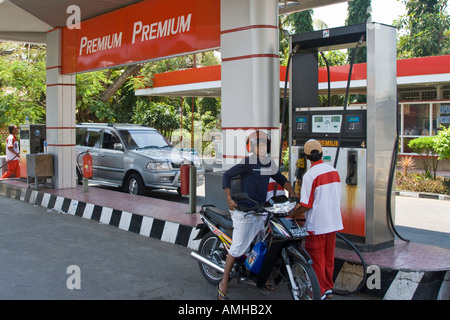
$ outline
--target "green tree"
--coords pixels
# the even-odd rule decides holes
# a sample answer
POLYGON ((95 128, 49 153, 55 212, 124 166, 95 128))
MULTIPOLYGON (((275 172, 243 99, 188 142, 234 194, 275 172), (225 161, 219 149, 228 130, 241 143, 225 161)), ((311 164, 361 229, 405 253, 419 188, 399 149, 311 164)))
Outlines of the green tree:
POLYGON ((447 128, 441 127, 441 131, 440 129, 438 133, 434 138, 434 150, 439 154, 439 158, 440 160, 445 159, 450 159, 450 126, 447 128))
MULTIPOLYGON (((177 97, 139 97, 135 96, 135 90, 151 86, 153 76, 158 73, 209 65, 219 64, 219 60, 215 57, 213 52, 204 52, 193 55, 188 55, 131 66, 120 67, 80 74, 76 75, 76 122, 134 122, 146 124, 156 128, 169 138, 174 130, 180 128, 180 108, 183 98, 177 97)), ((7 42, 0 42, 0 127, 4 127, 10 124, 20 124, 25 122, 25 117, 29 116, 31 123, 45 123, 46 101, 46 76, 45 61, 46 53, 45 46, 40 46, 7 42)), ((204 130, 220 127, 219 115, 220 111, 220 99, 212 98, 196 98, 195 114, 191 115, 191 98, 184 98, 185 104, 184 108, 185 116, 183 124, 186 128, 191 129, 191 120, 194 116, 195 126, 204 130)))
POLYGON ((198 98, 199 113, 200 113, 203 126, 203 133, 209 130, 213 129, 220 128, 220 116, 221 106, 220 99, 213 98, 209 97, 198 98))
POLYGON ((314 31, 312 15, 314 10, 310 9, 298 12, 293 13, 288 15, 284 18, 283 25, 285 25, 289 26, 294 34, 305 32, 314 31))
MULTIPOLYGON (((348 26, 362 23, 366 23, 371 16, 371 0, 354 0, 348 2, 348 15, 346 20, 346 24, 348 26)), ((366 56, 366 48, 364 47, 358 49, 355 59, 355 63, 361 63, 367 61, 366 56)), ((352 48, 348 50, 348 57, 349 57, 348 61, 350 62, 350 57, 352 56, 355 49, 352 48)))
POLYGON ((314 10, 310 9, 311 10, 300 11, 302 12, 296 12, 283 16, 280 20, 279 31, 279 52, 282 65, 287 65, 287 61, 289 53, 289 35, 294 34, 305 32, 313 31, 314 29, 312 15, 314 10))
POLYGON ((430 169, 430 164, 431 162, 431 167, 433 174, 433 178, 436 179, 436 173, 438 165, 437 153, 434 142, 434 137, 428 136, 417 138, 409 141, 408 146, 410 148, 415 152, 419 154, 425 154, 425 158, 422 158, 425 172, 426 176, 431 174, 430 169))
POLYGON ((136 123, 140 123, 152 127, 156 129, 163 134, 166 138, 170 139, 173 131, 174 130, 179 128, 179 118, 176 113, 174 107, 163 103, 157 103, 153 102, 147 103, 145 101, 145 97, 143 97, 137 101, 135 111, 132 120, 136 123))
MULTIPOLYGON (((333 50, 331 51, 323 52, 323 54, 330 67, 332 66, 343 65, 347 64, 347 54, 345 50, 333 50)), ((318 98, 319 102, 319 106, 338 106, 344 104, 345 96, 341 94, 336 95, 330 95, 330 101, 328 104, 328 95, 320 95, 318 98)), ((321 53, 319 56, 319 67, 326 67, 326 63, 321 53)), ((332 77, 331 78, 332 81, 332 77)))
MULTIPOLYGON (((305 32, 314 31, 312 15, 314 10, 309 10, 299 12, 295 12, 284 16, 280 21, 280 34, 279 52, 281 64, 286 66, 288 61, 289 55, 289 35, 294 34, 305 32)), ((287 141, 289 126, 289 124, 284 125, 283 134, 284 139, 283 140, 287 141)), ((280 122, 282 121, 283 113, 283 104, 284 96, 280 100, 280 122)), ((285 119, 288 119, 288 108, 286 108, 285 119)), ((286 103, 287 106, 287 100, 286 103)))
MULTIPOLYGON (((354 0, 348 2, 348 15, 346 21, 347 26, 358 24, 365 23, 371 18, 371 0, 354 0)), ((351 60, 354 54, 355 55, 353 63, 362 63, 367 62, 367 50, 365 46, 364 47, 354 48, 350 48, 347 50, 348 54, 348 65, 352 62, 351 60)), ((358 95, 350 95, 348 103, 357 102, 362 103, 366 102, 366 95, 356 94, 358 95)), ((344 104, 345 97, 341 103, 344 104)))
MULTIPOLYGON (((193 55, 187 55, 164 60, 153 61, 140 65, 116 68, 77 75, 77 121, 104 122, 123 123, 133 122, 150 124, 156 128, 162 128, 163 123, 158 123, 162 118, 160 109, 155 107, 155 105, 170 107, 180 120, 179 107, 182 99, 178 97, 139 97, 135 96, 135 90, 152 86, 152 79, 155 74, 194 67, 193 55), (153 111, 159 114, 154 117, 149 117, 148 111, 153 111)), ((214 57, 213 52, 197 53, 195 66, 218 64, 218 59, 214 57)), ((166 130, 169 138, 173 128, 169 126, 166 130)), ((220 110, 220 102, 211 105, 220 110)), ((217 109, 213 113, 218 114, 217 109)))
POLYGON ((31 123, 45 123, 46 80, 45 53, 45 46, 7 42, 0 42, 0 128, 12 124, 19 125, 24 123, 27 116, 29 117, 31 123))
POLYGON ((398 58, 403 58, 418 57, 450 54, 450 20, 449 16, 446 12, 447 6, 447 0, 402 0, 406 7, 407 13, 394 23, 399 31, 398 44, 398 58))
POLYGON ((109 122, 113 122, 108 115, 108 103, 105 103, 99 99, 99 96, 104 90, 109 81, 106 69, 101 71, 97 71, 79 74, 76 77, 76 118, 77 122, 99 122, 104 121, 109 122))
MULTIPOLYGON (((170 106, 177 117, 178 121, 176 129, 179 129, 181 125, 181 109, 183 113, 183 128, 190 131, 192 126, 192 116, 194 121, 201 121, 201 127, 205 130, 210 127, 215 127, 219 124, 216 120, 220 112, 220 100, 215 98, 195 98, 194 109, 194 115, 192 115, 192 97, 181 98, 179 97, 142 97, 138 100, 140 104, 138 109, 141 113, 147 107, 151 110, 150 103, 159 103, 163 105, 170 106)), ((193 55, 189 55, 158 61, 154 61, 146 64, 137 76, 130 78, 127 84, 131 90, 139 89, 152 86, 152 79, 156 73, 160 73, 197 67, 219 64, 219 60, 215 57, 213 52, 206 52, 195 54, 195 64, 193 55)), ((156 123, 154 127, 159 127, 156 123)), ((194 127, 197 125, 194 122, 194 127)))

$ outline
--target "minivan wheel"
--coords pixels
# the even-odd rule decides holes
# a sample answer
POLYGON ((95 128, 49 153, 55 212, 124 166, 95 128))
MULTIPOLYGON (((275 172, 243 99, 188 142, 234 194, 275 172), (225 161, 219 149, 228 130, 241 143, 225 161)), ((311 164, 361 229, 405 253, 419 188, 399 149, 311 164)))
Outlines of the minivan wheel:
POLYGON ((144 182, 142 178, 139 174, 135 173, 133 173, 128 177, 125 190, 130 194, 135 195, 144 195, 145 193, 145 186, 144 182))

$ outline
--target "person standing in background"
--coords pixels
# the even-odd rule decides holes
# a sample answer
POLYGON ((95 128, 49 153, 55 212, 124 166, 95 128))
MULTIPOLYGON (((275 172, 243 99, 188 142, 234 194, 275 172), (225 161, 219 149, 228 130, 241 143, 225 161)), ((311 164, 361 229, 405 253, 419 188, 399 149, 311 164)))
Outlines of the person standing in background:
POLYGON ((15 178, 20 178, 20 165, 19 156, 20 158, 19 149, 19 145, 16 136, 19 131, 18 127, 14 125, 9 125, 9 135, 6 140, 6 158, 8 169, 6 173, 2 175, 0 179, 10 178, 13 174, 15 178))

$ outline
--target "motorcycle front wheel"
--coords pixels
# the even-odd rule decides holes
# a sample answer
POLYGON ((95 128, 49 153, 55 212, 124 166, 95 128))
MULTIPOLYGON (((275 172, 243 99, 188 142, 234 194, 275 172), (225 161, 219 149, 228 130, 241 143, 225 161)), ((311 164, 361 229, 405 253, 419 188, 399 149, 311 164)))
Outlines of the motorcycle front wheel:
MULTIPOLYGON (((202 238, 199 247, 198 252, 200 255, 224 268, 226 259, 227 252, 221 241, 211 231, 202 238)), ((222 280, 222 274, 213 268, 205 264, 206 263, 199 262, 199 266, 202 274, 209 283, 216 285, 222 280)))
POLYGON ((292 295, 294 300, 319 300, 321 299, 319 282, 315 273, 311 265, 296 257, 291 255, 290 257, 291 267, 295 283, 297 286, 298 290, 295 290, 291 285, 289 281, 288 282, 289 289, 292 295))

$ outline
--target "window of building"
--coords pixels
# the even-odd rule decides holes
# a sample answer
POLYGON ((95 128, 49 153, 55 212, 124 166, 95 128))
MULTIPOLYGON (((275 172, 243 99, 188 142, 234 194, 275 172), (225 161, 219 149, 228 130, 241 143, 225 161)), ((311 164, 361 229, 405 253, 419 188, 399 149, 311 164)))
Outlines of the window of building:
POLYGON ((400 121, 401 125, 400 144, 400 153, 414 153, 408 146, 409 141, 413 139, 425 136, 435 136, 437 133, 441 125, 448 126, 450 123, 450 102, 440 101, 425 101, 409 102, 400 102, 400 121))
POLYGON ((450 102, 446 103, 444 103, 440 105, 440 106, 437 110, 438 114, 437 119, 437 127, 438 129, 442 126, 446 127, 447 129, 450 124, 450 102))

